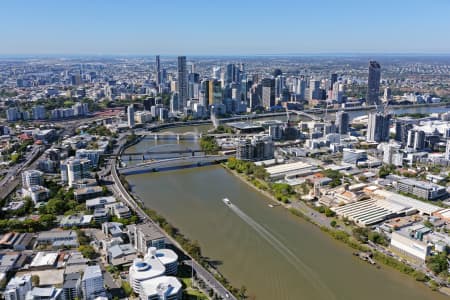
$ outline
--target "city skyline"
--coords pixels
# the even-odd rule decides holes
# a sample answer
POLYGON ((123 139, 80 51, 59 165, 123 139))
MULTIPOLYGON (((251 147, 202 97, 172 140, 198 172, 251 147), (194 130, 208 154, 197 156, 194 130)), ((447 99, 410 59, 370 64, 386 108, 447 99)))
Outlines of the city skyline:
POLYGON ((36 2, 17 1, 0 4, 0 25, 8 30, 1 31, 0 36, 3 42, 0 55, 145 55, 150 54, 173 55, 284 55, 358 53, 427 54, 450 54, 450 42, 443 39, 450 24, 445 14, 450 6, 448 1, 437 0, 433 6, 421 1, 379 1, 376 8, 369 8, 364 2, 351 0, 340 3, 325 0, 316 2, 286 0, 274 2, 245 2, 229 1, 224 5, 200 1, 193 4, 180 1, 154 2, 134 1, 130 3, 99 1, 80 1, 76 3, 61 3, 57 1, 48 0, 36 2))

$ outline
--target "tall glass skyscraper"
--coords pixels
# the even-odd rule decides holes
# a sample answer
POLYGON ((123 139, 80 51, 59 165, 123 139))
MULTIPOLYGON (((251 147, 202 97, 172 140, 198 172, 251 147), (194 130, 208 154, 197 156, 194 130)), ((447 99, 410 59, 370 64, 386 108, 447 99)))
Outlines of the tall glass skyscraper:
POLYGON ((380 105, 379 96, 380 82, 381 74, 381 69, 380 64, 376 61, 370 61, 369 63, 368 86, 367 85, 366 104, 369 105, 375 105, 375 103, 378 107, 380 105))
POLYGON ((177 88, 179 104, 179 111, 183 111, 184 107, 186 107, 186 104, 188 100, 188 76, 186 62, 186 56, 179 56, 178 59, 178 83, 177 88))

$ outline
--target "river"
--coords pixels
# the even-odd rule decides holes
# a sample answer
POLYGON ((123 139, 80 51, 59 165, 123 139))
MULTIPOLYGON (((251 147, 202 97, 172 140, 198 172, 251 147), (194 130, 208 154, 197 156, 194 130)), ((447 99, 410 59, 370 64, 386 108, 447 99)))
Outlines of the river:
MULTIPOLYGON (((334 240, 311 224, 291 214, 282 207, 269 208, 268 204, 270 200, 219 166, 208 166, 198 168, 133 175, 127 177, 134 191, 144 202, 147 206, 157 211, 189 238, 199 242, 204 255, 215 261, 220 272, 236 287, 245 285, 251 298, 264 300, 273 299, 321 299, 375 299, 406 299, 410 300, 429 299, 449 299, 429 289, 411 278, 385 266, 378 269, 354 257, 350 248, 334 240), (226 196, 233 203, 230 207, 222 201, 226 196)), ((180 148, 197 146, 196 141, 157 141, 146 139, 127 150, 138 152, 155 146, 180 148)), ((173 128, 167 130, 180 132, 196 130, 204 132, 209 126, 197 126, 192 128, 173 128)))

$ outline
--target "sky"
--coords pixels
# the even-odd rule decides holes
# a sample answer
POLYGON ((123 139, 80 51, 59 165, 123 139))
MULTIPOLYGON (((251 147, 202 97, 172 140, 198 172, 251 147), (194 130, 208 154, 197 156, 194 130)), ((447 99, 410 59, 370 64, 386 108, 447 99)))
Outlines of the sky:
POLYGON ((260 0, 121 0, 1 0, 0 5, 0 55, 21 55, 76 54, 99 55, 260 55, 350 53, 417 53, 450 54, 450 0, 276 0, 272 1, 260 0))

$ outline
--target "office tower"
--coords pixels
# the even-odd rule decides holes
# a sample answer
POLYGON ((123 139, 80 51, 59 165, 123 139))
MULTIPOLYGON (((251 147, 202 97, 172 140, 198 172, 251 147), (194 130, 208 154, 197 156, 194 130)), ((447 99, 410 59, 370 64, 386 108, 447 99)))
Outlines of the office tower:
POLYGON ((208 94, 209 98, 208 103, 211 107, 211 105, 215 105, 222 104, 222 100, 223 98, 222 93, 222 89, 220 81, 216 80, 210 80, 209 83, 208 94))
POLYGON ((374 113, 369 113, 368 120, 367 141, 372 142, 383 142, 389 140, 389 131, 390 119, 390 115, 384 115, 380 113, 374 113))
POLYGON ((384 93, 383 100, 386 102, 390 101, 392 98, 392 92, 390 88, 391 87, 385 87, 384 89, 384 93))
POLYGON ((334 83, 336 83, 338 78, 338 75, 334 73, 332 75, 331 73, 330 83, 329 85, 332 90, 334 90, 334 86, 333 88, 334 83))
POLYGON ((274 106, 275 106, 275 80, 271 78, 264 78, 261 80, 262 92, 262 103, 264 107, 264 108, 269 109, 274 106))
POLYGON ((135 124, 134 113, 134 108, 132 104, 128 106, 127 111, 127 115, 128 127, 130 128, 134 128, 135 124))
POLYGON ((343 111, 340 111, 336 113, 336 123, 337 129, 339 134, 346 134, 348 133, 349 121, 349 114, 343 111))
POLYGON ((85 268, 81 284, 82 288, 83 295, 83 299, 90 300, 96 299, 98 297, 105 296, 105 292, 103 275, 99 265, 92 265, 85 268))
POLYGON ((188 99, 188 76, 186 62, 186 57, 184 56, 179 56, 178 59, 178 81, 177 88, 179 103, 179 111, 183 111, 184 107, 186 107, 186 103, 188 99))
POLYGON ((233 64, 228 64, 226 69, 225 80, 225 81, 227 84, 240 81, 239 80, 239 69, 233 64))
POLYGON ((162 80, 161 75, 160 60, 160 56, 158 55, 156 55, 156 82, 158 85, 161 84, 162 80))
POLYGON ((309 90, 309 96, 310 96, 309 100, 319 99, 323 98, 321 96, 320 81, 316 80, 312 80, 310 81, 309 90))
POLYGON ((17 276, 12 278, 8 283, 3 294, 5 300, 25 300, 26 298, 26 294, 30 291, 32 290, 32 284, 31 275, 24 275, 22 276, 17 276))
POLYGON ((26 170, 22 172, 22 187, 24 188, 28 188, 35 185, 42 185, 43 183, 43 174, 41 171, 35 170, 26 170))
POLYGON ((369 105, 380 105, 379 98, 380 81, 381 77, 381 68, 379 63, 375 61, 370 61, 369 63, 368 86, 367 85, 366 104, 369 105))

